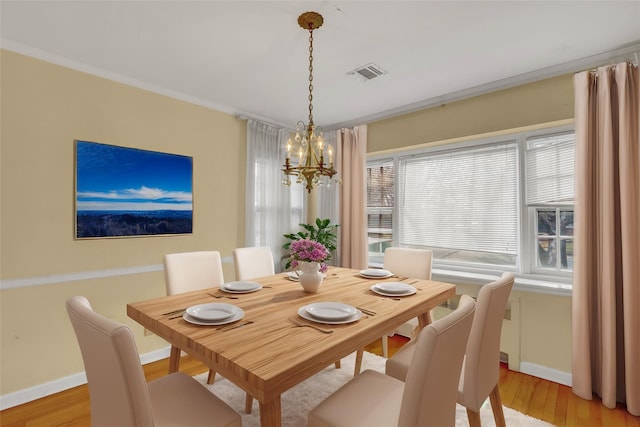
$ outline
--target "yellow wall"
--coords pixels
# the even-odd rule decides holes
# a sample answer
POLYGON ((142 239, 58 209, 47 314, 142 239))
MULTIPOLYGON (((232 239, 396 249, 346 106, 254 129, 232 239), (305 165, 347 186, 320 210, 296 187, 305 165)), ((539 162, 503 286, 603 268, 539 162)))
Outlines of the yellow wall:
MULTIPOLYGON (((462 140, 475 136, 506 133, 525 129, 570 123, 574 116, 574 103, 572 75, 563 76, 492 93, 368 124, 368 155, 379 153, 462 140)), ((567 373, 571 371, 571 297, 565 296, 549 295, 517 291, 513 291, 511 301, 515 308, 514 318, 505 324, 502 339, 502 350, 510 354, 509 366, 518 369, 521 362, 527 362, 567 373)), ((459 284, 458 293, 477 294, 478 286, 459 284)))
MULTIPOLYGON (((508 364, 510 369, 520 371, 523 367, 520 363, 525 362, 536 365, 541 368, 547 368, 564 373, 560 378, 554 373, 550 373, 548 379, 562 382, 571 371, 571 297, 565 296, 526 292, 514 289, 510 296, 507 317, 503 321, 500 351, 508 356, 508 364)), ((456 290, 458 294, 477 296, 480 285, 458 284, 456 290)), ((437 319, 445 315, 450 311, 441 308, 436 314, 437 319)))
POLYGON ((569 119, 573 119, 573 111, 574 105, 572 75, 563 76, 467 99, 368 124, 368 153, 372 154, 381 151, 448 140, 471 135, 478 135, 569 119))
MULTIPOLYGON (((159 265, 165 253, 195 250, 218 249, 224 257, 244 242, 245 123, 232 116, 14 53, 2 49, 1 60, 1 235, 0 276, 3 281, 56 275, 159 265), (192 235, 156 237, 74 240, 74 139, 193 156, 194 231, 192 235)), ((64 308, 66 297, 78 294, 86 295, 98 311, 130 325, 136 334, 141 354, 164 347, 166 343, 153 336, 143 336, 141 327, 126 317, 126 303, 165 294, 162 272, 155 272, 8 289, 0 293, 0 395, 47 382, 83 371, 80 354, 64 308)), ((233 278, 232 264, 225 266, 225 277, 233 278)))

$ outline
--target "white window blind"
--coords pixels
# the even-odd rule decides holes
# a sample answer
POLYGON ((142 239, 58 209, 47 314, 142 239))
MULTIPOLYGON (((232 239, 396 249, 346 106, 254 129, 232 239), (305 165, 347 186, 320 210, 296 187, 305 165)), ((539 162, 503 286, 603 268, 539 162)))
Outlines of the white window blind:
POLYGON ((439 248, 444 250, 434 251, 434 258, 446 259, 450 257, 458 261, 484 262, 491 263, 491 253, 497 256, 509 255, 503 263, 514 264, 518 246, 518 167, 517 144, 514 140, 494 145, 468 147, 449 151, 428 153, 424 155, 400 158, 399 165, 399 192, 398 196, 399 228, 399 245, 404 246, 439 248))
POLYGON ((528 138, 526 142, 525 160, 526 164, 526 194, 527 204, 562 204, 567 203, 572 204, 574 200, 574 173, 575 133, 566 133, 540 137, 528 138))

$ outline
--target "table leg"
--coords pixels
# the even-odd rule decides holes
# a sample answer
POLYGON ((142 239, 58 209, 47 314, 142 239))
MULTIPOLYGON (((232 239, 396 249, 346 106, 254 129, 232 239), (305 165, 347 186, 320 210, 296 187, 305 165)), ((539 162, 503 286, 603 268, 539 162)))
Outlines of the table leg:
POLYGON ((354 373, 354 377, 358 375, 360 375, 359 374, 361 370, 363 355, 364 350, 363 348, 359 348, 356 352, 355 361, 354 373))
POLYGON ((179 368, 179 365, 181 353, 181 349, 177 347, 173 346, 171 346, 169 362, 169 368, 168 372, 171 373, 177 372, 179 368))
POLYGON ((260 402, 260 413, 261 427, 281 427, 281 399, 279 395, 276 398, 266 403, 260 402))
POLYGON ((412 339, 416 338, 420 331, 426 326, 432 323, 432 321, 431 312, 429 311, 418 316, 418 327, 414 330, 412 335, 412 339))

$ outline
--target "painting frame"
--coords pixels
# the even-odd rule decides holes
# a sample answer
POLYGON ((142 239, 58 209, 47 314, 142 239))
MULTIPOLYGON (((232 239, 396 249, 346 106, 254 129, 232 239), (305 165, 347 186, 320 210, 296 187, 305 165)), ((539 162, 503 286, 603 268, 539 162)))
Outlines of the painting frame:
POLYGON ((74 146, 74 240, 189 235, 193 235, 193 158, 189 156, 75 139, 74 146))

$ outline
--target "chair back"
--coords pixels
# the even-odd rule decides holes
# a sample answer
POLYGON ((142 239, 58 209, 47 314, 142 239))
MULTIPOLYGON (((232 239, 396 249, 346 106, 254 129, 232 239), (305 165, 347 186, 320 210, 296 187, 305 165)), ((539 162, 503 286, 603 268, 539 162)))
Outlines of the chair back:
POLYGON ((238 248, 234 249, 233 254, 235 269, 236 280, 245 280, 268 276, 275 274, 274 259, 270 247, 246 247, 244 248, 238 248))
POLYGON ((206 288, 219 286, 224 284, 224 279, 220 254, 218 251, 198 251, 196 252, 190 252, 167 254, 164 257, 165 283, 167 295, 172 295, 206 288))
POLYGON ((150 427, 154 425, 148 388, 133 335, 128 327, 98 314, 93 311, 88 300, 81 296, 73 296, 66 301, 66 309, 77 338, 84 364, 89 388, 91 413, 91 426, 96 427, 130 426, 150 427))
POLYGON ((457 309, 443 318, 423 328, 417 338, 415 352, 408 371, 403 394, 398 425, 400 427, 430 426, 444 427, 455 426, 456 400, 462 362, 475 310, 475 301, 470 297, 463 294, 457 309))
POLYGON ((458 402, 478 413, 481 406, 499 381, 500 344, 501 329, 506 307, 514 282, 514 273, 503 273, 500 279, 482 286, 477 297, 477 308, 467 346, 459 390, 458 402))
POLYGON ((432 273, 432 251, 419 249, 394 247, 390 247, 385 250, 383 260, 383 267, 398 276, 402 276, 426 280, 430 280, 432 273))

